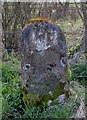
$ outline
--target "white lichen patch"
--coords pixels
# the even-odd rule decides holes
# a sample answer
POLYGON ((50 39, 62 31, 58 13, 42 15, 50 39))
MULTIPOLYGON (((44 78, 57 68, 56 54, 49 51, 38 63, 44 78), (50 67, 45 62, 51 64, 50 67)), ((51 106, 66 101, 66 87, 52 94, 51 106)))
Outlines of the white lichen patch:
POLYGON ((52 91, 49 91, 49 95, 53 95, 52 91))
POLYGON ((47 105, 50 106, 51 106, 52 100, 48 100, 47 105))
POLYGON ((33 41, 35 38, 35 34, 36 33, 32 32, 32 37, 33 41))
POLYGON ((54 33, 52 33, 49 35, 46 32, 45 34, 40 31, 40 32, 38 32, 38 36, 34 32, 32 33, 32 41, 35 45, 36 46, 36 49, 38 52, 41 52, 40 55, 41 53, 44 53, 43 51, 47 50, 48 48, 50 48, 51 46, 53 46, 53 45, 57 45, 57 32, 56 31, 55 32, 54 31, 50 31, 54 33), (48 36, 49 36, 49 39, 48 39, 48 36), (38 39, 36 39, 37 37, 38 39), (44 35, 43 34, 44 34, 44 35), (42 51, 42 52, 41 51, 42 51))
MULTIPOLYGON (((51 45, 47 45, 47 39, 41 39, 37 38, 39 39, 33 39, 32 41, 35 45, 36 46, 36 50, 40 52, 41 51, 47 50, 50 46, 51 45)), ((45 38, 47 38, 46 36, 45 38)), ((33 34, 33 36, 34 36, 34 35, 33 34)))

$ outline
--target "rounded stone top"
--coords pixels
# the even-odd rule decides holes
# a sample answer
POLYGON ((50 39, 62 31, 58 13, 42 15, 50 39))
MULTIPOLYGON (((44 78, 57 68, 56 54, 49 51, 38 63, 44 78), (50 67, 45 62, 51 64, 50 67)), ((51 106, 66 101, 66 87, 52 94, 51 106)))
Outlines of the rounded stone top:
POLYGON ((66 42, 65 37, 62 31, 55 21, 50 19, 51 18, 33 18, 35 19, 31 19, 26 23, 28 23, 24 28, 22 31, 22 40, 26 41, 27 43, 28 41, 33 43, 33 45, 34 43, 36 47, 34 48, 38 51, 43 51, 48 49, 49 48, 55 46, 53 47, 57 46, 59 53, 63 55, 64 56, 66 56, 66 42))

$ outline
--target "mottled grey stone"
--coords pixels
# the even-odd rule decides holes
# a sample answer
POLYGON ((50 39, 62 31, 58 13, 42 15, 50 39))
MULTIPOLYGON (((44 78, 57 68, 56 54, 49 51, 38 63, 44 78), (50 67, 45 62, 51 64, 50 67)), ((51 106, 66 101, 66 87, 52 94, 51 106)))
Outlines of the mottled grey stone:
POLYGON ((25 26, 22 32, 21 39, 21 57, 22 63, 21 61, 22 72, 22 76, 23 80, 22 84, 27 88, 28 92, 35 93, 39 93, 40 95, 44 95, 49 94, 50 91, 52 91, 52 93, 55 93, 57 89, 58 90, 60 82, 60 80, 64 80, 67 81, 66 79, 66 75, 64 69, 67 64, 66 55, 66 42, 65 37, 59 26, 51 22, 48 22, 45 21, 41 22, 36 22, 29 24, 25 26))

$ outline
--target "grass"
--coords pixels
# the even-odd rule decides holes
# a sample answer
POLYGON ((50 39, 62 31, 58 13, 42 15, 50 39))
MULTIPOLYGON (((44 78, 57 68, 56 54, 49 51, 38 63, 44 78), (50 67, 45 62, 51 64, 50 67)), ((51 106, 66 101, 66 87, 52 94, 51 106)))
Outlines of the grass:
POLYGON ((77 65, 73 65, 72 68, 72 79, 73 81, 77 81, 85 87, 86 87, 87 83, 87 66, 84 64, 75 64, 77 65))
MULTIPOLYGON (((24 103, 23 98, 22 91, 20 85, 20 75, 21 77, 20 70, 20 63, 18 59, 16 57, 12 56, 8 56, 8 60, 6 62, 6 60, 2 62, 2 95, 3 95, 2 100, 2 115, 3 119, 14 118, 47 118, 69 118, 73 114, 75 110, 73 109, 77 109, 80 103, 80 99, 81 98, 82 99, 84 98, 84 94, 81 93, 84 93, 84 88, 78 83, 77 79, 78 75, 87 75, 85 69, 85 65, 76 65, 72 66, 72 81, 70 83, 72 84, 70 85, 75 91, 78 96, 76 99, 76 96, 70 97, 66 103, 67 104, 62 105, 58 105, 57 108, 58 109, 53 109, 47 110, 47 109, 44 105, 42 106, 34 106, 30 105, 28 106, 24 103), (78 97, 80 96, 80 98, 78 97)), ((84 86, 84 81, 81 82, 81 79, 80 82, 83 86, 84 86)))
POLYGON ((19 109, 21 106, 21 98, 20 100, 21 96, 21 90, 19 85, 20 83, 20 63, 14 56, 10 56, 10 54, 7 58, 7 61, 2 62, 2 86, 3 84, 2 91, 3 99, 2 97, 3 101, 2 99, 3 108, 2 106, 3 114, 3 115, 8 116, 11 114, 14 114, 14 110, 16 114, 16 111, 15 110, 19 109))
MULTIPOLYGON (((77 64, 72 66, 72 81, 76 81, 79 83, 85 88, 84 94, 85 93, 85 105, 87 106, 87 65, 84 64, 77 64)), ((80 96, 83 94, 79 93, 80 96)), ((80 89, 80 88, 79 89, 80 89)), ((80 90, 81 91, 81 90, 80 90)))
POLYGON ((2 116, 2 91, 1 93, 2 89, 2 82, 0 80, 0 120, 1 120, 2 116))

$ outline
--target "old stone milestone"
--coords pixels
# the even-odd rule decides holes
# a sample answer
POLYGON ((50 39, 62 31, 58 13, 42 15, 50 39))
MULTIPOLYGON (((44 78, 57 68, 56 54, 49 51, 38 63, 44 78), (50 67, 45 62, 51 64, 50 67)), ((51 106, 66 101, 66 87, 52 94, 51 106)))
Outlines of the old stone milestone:
POLYGON ((23 80, 22 81, 22 85, 27 88, 28 93, 37 94, 42 95, 40 96, 53 95, 55 96, 56 92, 57 94, 56 98, 57 97, 60 95, 65 94, 66 90, 67 82, 65 68, 67 66, 66 53, 66 42, 65 37, 62 31, 58 25, 49 19, 39 18, 31 20, 30 20, 28 24, 26 25, 22 31, 21 44, 21 60, 22 60, 21 64, 22 72, 22 76, 23 80))

